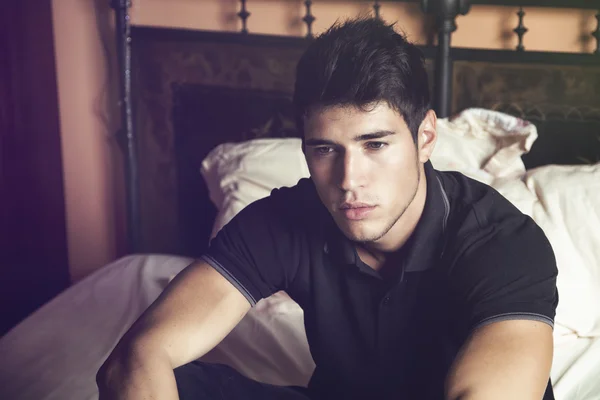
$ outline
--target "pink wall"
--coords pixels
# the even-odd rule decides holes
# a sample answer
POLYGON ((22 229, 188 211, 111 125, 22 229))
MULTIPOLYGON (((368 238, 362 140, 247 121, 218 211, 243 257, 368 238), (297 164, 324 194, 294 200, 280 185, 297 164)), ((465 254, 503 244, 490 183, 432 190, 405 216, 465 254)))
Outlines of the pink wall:
MULTIPOLYGON (((202 0, 198 1, 180 0, 133 0, 132 23, 140 25, 178 27, 197 29, 237 31, 241 26, 236 15, 239 10, 239 0, 202 0)), ((526 48, 530 50, 563 51, 571 52, 592 51, 594 44, 590 34, 595 28, 594 10, 581 11, 565 9, 526 8, 525 25, 530 29, 525 38, 526 48)), ((517 41, 512 31, 518 24, 517 7, 473 6, 467 16, 457 17, 458 28, 453 37, 453 45, 463 47, 490 48, 515 48, 517 41)), ((301 35, 305 33, 304 23, 299 19, 304 12, 303 0, 252 0, 248 5, 251 15, 248 21, 248 29, 254 33, 293 35, 301 35)), ((313 14, 317 16, 313 30, 318 33, 330 26, 337 19, 371 12, 373 1, 320 0, 313 3, 313 14)), ((383 2, 381 12, 386 21, 398 21, 398 25, 417 43, 426 43, 426 36, 422 26, 424 18, 418 3, 383 2)))
MULTIPOLYGON (((120 255, 118 244, 123 240, 123 191, 121 165, 122 161, 112 136, 117 126, 116 84, 112 14, 108 7, 109 0, 53 0, 53 13, 62 140, 69 254, 71 277, 76 281, 120 255)), ((132 23, 140 25, 178 27, 196 29, 237 31, 240 27, 236 14, 240 2, 232 0, 133 0, 132 23)), ((595 27, 594 11, 527 9, 526 24, 530 29, 526 36, 526 47, 530 50, 549 50, 574 52, 591 51, 595 43, 591 40, 583 40, 595 27)), ((457 18, 458 29, 453 38, 453 45, 465 47, 512 48, 517 44, 510 32, 517 24, 516 8, 474 6, 468 16, 457 18)), ((303 0, 254 0, 249 3, 251 14, 248 24, 250 32, 267 34, 304 35, 305 29, 299 17, 303 12, 303 0)), ((323 31, 339 17, 351 16, 371 11, 372 1, 323 1, 314 2, 313 13, 318 17, 313 27, 316 33, 323 31)), ((423 17, 417 5, 382 2, 382 17, 388 21, 396 21, 412 40, 424 44, 423 17)))
POLYGON ((117 250, 116 246, 117 228, 116 211, 118 205, 115 187, 119 181, 114 177, 122 173, 118 170, 113 135, 115 128, 114 116, 118 114, 114 103, 114 75, 110 75, 108 51, 112 50, 111 43, 103 43, 103 34, 113 35, 109 24, 113 16, 108 7, 108 1, 55 0, 52 5, 53 11, 54 32, 64 174, 68 245, 71 277, 75 281, 115 258, 117 250))

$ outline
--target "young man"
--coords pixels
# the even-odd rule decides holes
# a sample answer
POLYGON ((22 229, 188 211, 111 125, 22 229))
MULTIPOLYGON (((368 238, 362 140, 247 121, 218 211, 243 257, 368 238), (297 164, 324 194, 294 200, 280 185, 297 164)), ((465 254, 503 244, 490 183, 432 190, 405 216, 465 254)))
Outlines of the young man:
POLYGON ((430 108, 427 78, 420 52, 391 27, 375 19, 360 19, 335 26, 312 43, 298 64, 294 101, 304 138, 304 149, 311 176, 291 188, 282 188, 242 210, 215 238, 205 256, 182 272, 122 339, 99 373, 100 399, 176 399, 232 399, 530 399, 553 398, 549 378, 553 350, 552 329, 557 300, 555 259, 548 241, 538 226, 492 189, 457 173, 437 172, 429 162, 436 140, 436 116, 430 108), (274 387, 251 381, 229 368, 192 361, 207 353, 229 333, 253 304, 279 290, 285 290, 304 309, 306 332, 316 367, 308 389, 274 387))

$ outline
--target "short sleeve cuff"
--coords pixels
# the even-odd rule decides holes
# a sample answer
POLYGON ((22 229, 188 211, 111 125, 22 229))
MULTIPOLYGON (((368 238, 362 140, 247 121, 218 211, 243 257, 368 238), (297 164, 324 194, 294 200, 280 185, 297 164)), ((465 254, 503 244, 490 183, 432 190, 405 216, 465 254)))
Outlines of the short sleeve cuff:
POLYGON ((527 320, 536 321, 548 324, 553 330, 554 326, 554 322, 553 319, 545 315, 537 313, 527 312, 509 312, 492 316, 485 318, 476 324, 475 325, 472 330, 476 330, 477 329, 495 322, 505 321, 512 320, 527 320))
POLYGON ((241 277, 241 274, 234 274, 232 268, 227 268, 214 256, 209 254, 205 254, 200 258, 209 264, 217 271, 244 295, 251 305, 253 307, 257 303, 257 299, 263 298, 257 290, 251 290, 251 284, 241 277))

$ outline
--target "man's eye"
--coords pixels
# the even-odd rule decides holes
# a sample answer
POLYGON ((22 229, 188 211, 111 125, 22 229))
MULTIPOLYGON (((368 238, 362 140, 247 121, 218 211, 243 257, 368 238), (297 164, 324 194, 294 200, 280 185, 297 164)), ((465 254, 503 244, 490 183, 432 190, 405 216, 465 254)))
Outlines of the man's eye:
POLYGON ((317 155, 325 155, 330 153, 333 152, 333 148, 331 147, 322 146, 320 147, 316 147, 314 150, 317 155))
POLYGON ((381 142, 369 142, 368 141, 367 146, 370 150, 379 150, 383 148, 387 145, 387 143, 381 142))

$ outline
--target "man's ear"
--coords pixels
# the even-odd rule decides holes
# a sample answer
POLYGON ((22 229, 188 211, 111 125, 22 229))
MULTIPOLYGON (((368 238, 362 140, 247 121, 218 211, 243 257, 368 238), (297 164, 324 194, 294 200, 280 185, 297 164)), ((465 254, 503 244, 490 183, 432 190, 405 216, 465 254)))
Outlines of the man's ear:
POLYGON ((437 139, 437 117, 434 110, 429 110, 419 127, 417 147, 419 162, 424 163, 429 161, 435 147, 437 139))

